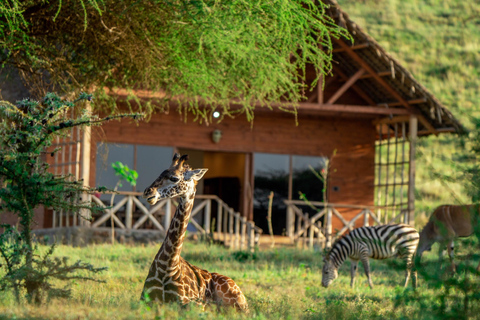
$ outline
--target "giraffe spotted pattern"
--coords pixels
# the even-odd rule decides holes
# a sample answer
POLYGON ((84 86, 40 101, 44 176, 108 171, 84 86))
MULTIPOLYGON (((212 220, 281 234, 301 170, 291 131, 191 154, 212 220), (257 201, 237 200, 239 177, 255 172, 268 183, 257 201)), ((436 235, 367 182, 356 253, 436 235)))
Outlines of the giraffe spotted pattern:
POLYGON ((193 205, 197 182, 203 177, 207 169, 200 169, 192 170, 184 163, 189 157, 185 155, 181 157, 175 153, 171 166, 160 175, 145 191, 143 196, 152 205, 165 198, 179 197, 179 202, 174 216, 170 224, 166 237, 151 266, 143 288, 141 299, 160 303, 171 302, 179 302, 183 304, 194 303, 205 305, 211 303, 223 306, 230 306, 248 313, 248 304, 242 292, 236 283, 229 277, 198 268, 182 258, 180 255, 193 205))

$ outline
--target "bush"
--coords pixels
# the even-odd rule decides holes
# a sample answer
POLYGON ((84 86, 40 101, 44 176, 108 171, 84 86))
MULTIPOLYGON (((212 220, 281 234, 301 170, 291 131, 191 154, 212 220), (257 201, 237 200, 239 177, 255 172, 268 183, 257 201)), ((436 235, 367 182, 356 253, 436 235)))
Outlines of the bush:
POLYGON ((60 99, 56 94, 49 93, 40 101, 26 99, 18 102, 16 106, 7 102, 0 102, 0 181, 4 181, 0 190, 1 210, 18 214, 20 230, 4 224, 5 231, 0 238, 0 263, 7 269, 0 279, 0 291, 13 289, 17 300, 20 301, 25 289, 27 301, 39 303, 44 300, 45 294, 65 296, 69 294, 68 288, 58 289, 51 284, 52 279, 68 280, 73 279, 95 280, 89 276, 73 275, 77 271, 82 270, 93 273, 101 272, 105 268, 97 268, 79 261, 69 266, 67 258, 54 258, 53 254, 55 246, 51 246, 49 250, 41 257, 32 239, 32 230, 34 209, 40 206, 73 212, 77 212, 81 209, 94 210, 100 209, 89 203, 79 201, 81 193, 94 193, 94 189, 83 185, 82 181, 76 181, 72 175, 55 175, 48 170, 49 166, 44 160, 47 155, 54 156, 58 149, 47 154, 46 150, 51 146, 55 138, 65 134, 66 130, 72 127, 98 125, 105 121, 117 118, 129 117, 138 118, 139 114, 122 114, 101 119, 93 115, 87 109, 83 110, 79 116, 69 119, 65 116, 80 101, 91 101, 91 96, 82 93, 77 100, 71 102, 60 99))

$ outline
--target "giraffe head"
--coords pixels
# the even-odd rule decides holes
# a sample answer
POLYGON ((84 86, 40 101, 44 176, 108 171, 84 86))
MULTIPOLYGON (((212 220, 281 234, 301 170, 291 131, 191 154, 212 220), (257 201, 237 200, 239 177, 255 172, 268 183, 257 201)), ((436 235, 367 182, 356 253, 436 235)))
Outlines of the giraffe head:
POLYGON ((177 196, 181 196, 190 192, 194 192, 196 184, 203 176, 206 173, 207 169, 192 169, 184 162, 188 159, 188 155, 181 156, 177 153, 175 153, 170 167, 162 172, 158 178, 144 191, 143 196, 152 205, 153 205, 162 199, 168 198, 172 198, 177 196))

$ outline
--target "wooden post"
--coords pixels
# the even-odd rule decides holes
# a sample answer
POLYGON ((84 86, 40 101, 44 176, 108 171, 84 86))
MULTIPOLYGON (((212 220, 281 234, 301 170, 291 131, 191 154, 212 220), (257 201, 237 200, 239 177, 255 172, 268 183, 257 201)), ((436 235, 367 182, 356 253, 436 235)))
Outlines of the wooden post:
MULTIPOLYGON (((323 75, 322 74, 318 80, 317 87, 317 102, 319 106, 322 106, 324 102, 323 92, 324 80, 325 76, 323 75)), ((323 70, 323 65, 322 68, 323 70)))
POLYGON ((241 223, 242 221, 241 228, 241 245, 240 249, 243 250, 245 249, 246 235, 246 229, 247 219, 245 217, 241 217, 241 223))
POLYGON ((233 209, 231 209, 228 211, 229 215, 229 247, 232 248, 233 248, 234 244, 234 235, 233 237, 234 231, 234 214, 233 209))
POLYGON ((305 213, 303 217, 303 223, 304 221, 303 229, 304 227, 303 237, 302 248, 306 248, 305 247, 307 244, 307 234, 309 226, 309 218, 308 213, 305 213))
POLYGON ((210 228, 211 220, 211 199, 208 199, 205 208, 204 224, 204 228, 206 235, 210 234, 211 232, 210 228))
POLYGON ((388 202, 389 200, 389 190, 390 182, 389 175, 390 177, 389 171, 390 165, 391 167, 390 158, 390 150, 391 142, 390 129, 387 129, 387 146, 386 157, 385 178, 385 198, 384 203, 385 209, 384 224, 387 224, 389 219, 388 216, 390 207, 388 202))
POLYGON ((254 226, 251 222, 247 222, 248 243, 248 250, 251 252, 255 251, 254 250, 255 244, 255 231, 254 226))
POLYGON ((326 241, 325 245, 328 250, 331 246, 332 236, 332 210, 331 208, 327 208, 326 230, 326 241))
POLYGON ((239 249, 240 235, 240 215, 239 213, 235 213, 234 215, 235 221, 235 250, 237 250, 239 249))
POLYGON ((415 186, 415 170, 416 172, 415 164, 416 142, 418 130, 418 118, 412 115, 409 121, 409 138, 410 142, 409 159, 409 174, 408 197, 408 212, 405 218, 405 222, 413 226, 414 224, 415 198, 414 196, 415 186))
POLYGON ((223 226, 223 236, 224 246, 228 245, 227 244, 227 240, 228 226, 228 210, 225 209, 223 212, 224 213, 223 226))
MULTIPOLYGON (((83 186, 88 187, 91 185, 89 180, 90 174, 91 148, 91 126, 86 126, 83 130, 81 145, 81 154, 82 152, 81 161, 81 177, 83 181, 83 186)), ((85 218, 80 225, 88 226, 88 228, 91 224, 91 211, 86 209, 81 209, 81 216, 85 218)), ((81 197, 82 202, 87 202, 91 201, 91 196, 85 192, 81 197)), ((86 102, 85 107, 86 110, 91 111, 91 104, 88 102, 86 102)))
MULTIPOLYGON (((303 210, 301 213, 301 214, 298 215, 298 217, 296 217, 296 231, 299 232, 301 230, 302 226, 301 226, 303 214, 303 210)), ((294 232, 293 234, 295 234, 295 229, 294 232)), ((296 216, 296 213, 295 214, 296 216)))
POLYGON ((314 237, 314 224, 313 219, 310 219, 309 222, 309 228, 310 226, 309 233, 309 248, 312 249, 313 249, 314 237))
MULTIPOLYGON (((381 180, 382 172, 382 165, 381 152, 383 140, 382 124, 380 124, 379 127, 379 138, 377 146, 376 152, 378 156, 377 164, 378 168, 377 179, 377 206, 381 206, 382 205, 381 196, 382 195, 380 186, 382 183, 382 178, 381 180)), ((379 207, 377 210, 377 216, 381 221, 382 217, 382 211, 379 207)))
POLYGON ((133 202, 133 198, 132 200, 133 195, 127 195, 128 198, 126 206, 126 219, 125 217, 126 228, 127 230, 131 230, 132 228, 132 220, 133 202))
POLYGON ((287 206, 287 221, 286 230, 287 236, 291 238, 293 241, 294 233, 294 213, 292 208, 292 204, 289 203, 287 206))
POLYGON ((221 201, 220 203, 217 199, 217 226, 218 240, 221 240, 222 228, 222 223, 223 217, 222 208, 221 201))

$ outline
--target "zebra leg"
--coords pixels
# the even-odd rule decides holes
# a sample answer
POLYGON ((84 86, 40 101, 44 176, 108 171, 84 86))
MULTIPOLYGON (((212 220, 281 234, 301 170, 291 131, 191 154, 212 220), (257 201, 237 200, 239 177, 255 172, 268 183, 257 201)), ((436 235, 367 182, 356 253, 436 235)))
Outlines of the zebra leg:
POLYGON ((411 260, 414 258, 409 256, 405 259, 406 263, 406 269, 405 282, 404 287, 406 288, 408 285, 409 280, 411 275, 412 275, 412 283, 414 288, 418 287, 417 286, 417 272, 413 261, 411 260))
POLYGON ((405 282, 404 287, 405 289, 408 285, 408 282, 410 278, 411 270, 407 265, 405 277, 405 282))
POLYGON ((358 265, 358 260, 351 260, 351 281, 350 285, 352 289, 353 288, 355 283, 355 276, 358 265))
POLYGON ((409 283, 410 276, 412 276, 412 283, 414 288, 418 287, 417 286, 417 273, 415 263, 415 253, 411 253, 406 250, 400 250, 398 254, 401 259, 405 261, 406 265, 406 270, 404 287, 405 289, 408 285, 408 281, 409 283))
POLYGON ((367 277, 370 288, 373 289, 373 284, 371 279, 370 272, 369 259, 367 254, 362 254, 361 260, 364 267, 365 273, 367 277))

